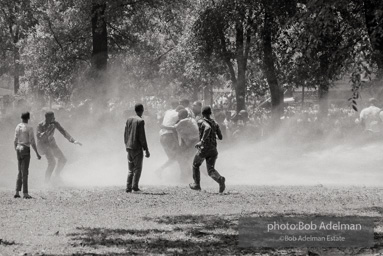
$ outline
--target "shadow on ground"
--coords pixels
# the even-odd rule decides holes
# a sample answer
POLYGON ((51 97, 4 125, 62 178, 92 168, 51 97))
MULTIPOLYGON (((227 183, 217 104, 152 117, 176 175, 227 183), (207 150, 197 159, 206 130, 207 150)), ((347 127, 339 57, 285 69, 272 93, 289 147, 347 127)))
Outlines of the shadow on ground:
POLYGON ((150 254, 173 255, 282 255, 360 255, 373 254, 379 252, 383 247, 382 234, 375 234, 375 239, 376 245, 372 248, 330 248, 326 249, 310 248, 286 248, 282 249, 262 248, 238 248, 238 223, 239 215, 223 215, 219 216, 207 215, 180 215, 178 216, 167 216, 155 218, 144 218, 144 221, 155 224, 160 224, 162 229, 144 229, 140 230, 128 229, 84 228, 77 228, 76 232, 68 235, 71 240, 72 246, 91 249, 97 249, 97 254, 87 253, 72 254, 81 256, 90 255, 146 255, 150 254), (116 253, 109 251, 117 248, 124 251, 116 253))

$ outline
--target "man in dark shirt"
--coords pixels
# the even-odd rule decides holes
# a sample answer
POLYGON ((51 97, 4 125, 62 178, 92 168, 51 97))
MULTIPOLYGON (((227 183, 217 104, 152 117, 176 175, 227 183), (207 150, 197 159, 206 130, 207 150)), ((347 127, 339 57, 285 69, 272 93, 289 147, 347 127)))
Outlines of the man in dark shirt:
POLYGON ((82 144, 74 139, 72 137, 55 119, 54 113, 52 111, 48 111, 45 115, 45 121, 40 122, 37 129, 37 145, 42 154, 45 155, 48 161, 48 166, 46 170, 45 183, 49 181, 53 172, 56 167, 56 175, 58 178, 67 161, 64 155, 61 150, 56 143, 54 136, 54 132, 56 128, 69 142, 82 146, 82 144), (56 166, 56 162, 55 158, 59 159, 58 160, 57 168, 56 166))
POLYGON ((150 154, 148 149, 144 127, 145 123, 142 117, 144 110, 144 108, 142 104, 139 103, 135 105, 135 111, 138 116, 131 117, 127 119, 124 135, 124 141, 128 155, 128 163, 129 171, 127 181, 127 187, 126 192, 129 193, 133 191, 140 191, 139 186, 139 180, 141 175, 143 162, 143 149, 145 152, 145 157, 149 158, 150 154))
POLYGON ((202 109, 202 114, 203 118, 198 121, 199 133, 200 141, 195 145, 198 151, 194 158, 193 163, 193 175, 194 183, 189 185, 191 189, 196 190, 201 190, 200 183, 200 170, 199 168, 206 158, 206 163, 208 174, 211 177, 219 184, 219 192, 222 193, 225 189, 225 178, 219 174, 215 168, 215 163, 218 156, 217 145, 216 137, 217 138, 222 141, 222 134, 218 124, 210 117, 212 113, 211 109, 208 105, 202 109))

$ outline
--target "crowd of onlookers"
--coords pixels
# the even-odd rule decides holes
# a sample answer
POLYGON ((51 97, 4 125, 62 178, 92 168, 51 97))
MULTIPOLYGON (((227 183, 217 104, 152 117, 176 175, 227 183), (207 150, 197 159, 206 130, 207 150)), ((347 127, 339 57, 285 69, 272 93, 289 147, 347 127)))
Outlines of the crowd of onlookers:
MULTIPOLYGON (((324 135, 332 135, 337 139, 346 138, 363 131, 357 121, 360 114, 348 106, 338 107, 340 106, 330 105, 327 117, 320 116, 319 106, 315 105, 303 107, 300 105, 286 105, 280 123, 280 131, 290 137, 299 138, 307 138, 324 135)), ((219 124, 223 131, 225 140, 228 141, 234 141, 244 139, 248 141, 261 139, 267 137, 271 130, 273 125, 270 108, 249 106, 244 110, 237 112, 221 105, 213 105, 213 117, 219 124)), ((94 120, 101 122, 123 122, 130 116, 134 114, 133 107, 136 101, 111 101, 107 103, 101 103, 86 99, 76 105, 72 104, 65 106, 53 105, 52 108, 58 120, 79 120, 83 123, 94 120)), ((147 130, 151 132, 160 131, 161 120, 166 110, 170 108, 170 100, 165 100, 154 97, 146 97, 140 100, 145 107, 145 111, 144 116, 147 130)), ((31 104, 17 107, 5 114, 0 116, 0 126, 9 124, 13 127, 19 120, 19 114, 26 109, 31 112, 33 121, 36 122, 43 120, 44 114, 48 108, 42 108, 35 105, 31 104)))

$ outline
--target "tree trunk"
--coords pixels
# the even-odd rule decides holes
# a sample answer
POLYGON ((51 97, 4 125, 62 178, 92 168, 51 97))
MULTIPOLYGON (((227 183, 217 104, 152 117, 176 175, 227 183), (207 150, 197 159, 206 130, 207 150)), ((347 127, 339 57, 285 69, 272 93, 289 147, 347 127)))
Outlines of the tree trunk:
POLYGON ((377 63, 378 68, 378 72, 377 74, 379 79, 383 78, 383 12, 383 5, 382 0, 364 0, 364 9, 366 25, 370 40, 373 51, 373 60, 377 63))
POLYGON ((324 82, 322 82, 319 86, 318 92, 319 102, 319 112, 321 117, 327 117, 328 113, 329 104, 328 99, 329 86, 328 83, 324 82))
POLYGON ((20 81, 19 76, 20 78, 20 71, 19 73, 20 67, 19 61, 20 59, 19 49, 15 44, 14 49, 14 53, 13 51, 14 57, 14 75, 13 73, 14 79, 14 94, 17 94, 19 90, 20 86, 20 81))
POLYGON ((265 13, 264 21, 263 42, 263 54, 264 70, 266 77, 270 90, 271 95, 272 115, 273 124, 278 125, 281 117, 283 113, 283 97, 284 99, 283 91, 280 87, 277 79, 276 72, 274 64, 274 60, 272 46, 272 30, 273 18, 268 10, 266 8, 265 13))
POLYGON ((237 105, 236 109, 238 113, 242 110, 246 110, 245 98, 246 96, 246 63, 247 61, 244 54, 244 32, 243 27, 242 20, 241 20, 236 23, 236 48, 237 46, 236 56, 238 69, 237 78, 237 82, 235 87, 236 93, 236 99, 237 105))
POLYGON ((93 43, 92 60, 92 66, 95 71, 104 71, 107 67, 108 53, 107 30, 105 16, 106 5, 105 0, 99 1, 101 0, 92 0, 92 39, 93 43))

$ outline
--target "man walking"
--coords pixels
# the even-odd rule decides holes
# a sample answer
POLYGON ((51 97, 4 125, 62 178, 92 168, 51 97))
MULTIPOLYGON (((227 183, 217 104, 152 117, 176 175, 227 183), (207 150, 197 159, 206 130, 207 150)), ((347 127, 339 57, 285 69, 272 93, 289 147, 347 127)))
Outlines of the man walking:
POLYGON ((145 152, 145 157, 149 158, 150 154, 148 149, 145 132, 145 123, 142 117, 144 110, 144 108, 142 104, 139 103, 135 105, 135 111, 138 116, 131 117, 127 119, 124 135, 124 141, 128 155, 128 165, 129 171, 127 179, 127 185, 126 192, 128 193, 132 192, 132 190, 136 192, 140 191, 139 186, 139 180, 141 175, 143 162, 143 149, 145 152))
POLYGON ((82 146, 82 144, 74 139, 72 137, 55 119, 54 113, 52 111, 48 111, 45 115, 45 121, 40 122, 37 129, 37 144, 42 154, 46 156, 48 162, 48 166, 46 170, 45 183, 49 181, 53 172, 56 166, 56 175, 58 178, 67 161, 64 155, 61 150, 56 143, 54 136, 55 128, 70 142, 82 146), (55 158, 57 158, 58 162, 57 167, 55 158))
POLYGON ((21 116, 22 122, 16 126, 15 132, 14 145, 15 149, 17 153, 18 167, 18 173, 16 185, 16 193, 13 198, 20 198, 20 192, 23 187, 23 196, 26 200, 32 198, 28 193, 28 181, 30 158, 30 147, 32 147, 36 154, 39 161, 41 158, 36 147, 33 128, 27 124, 30 118, 30 112, 24 112, 21 116))
POLYGON ((196 190, 201 190, 200 183, 200 170, 199 168, 206 158, 206 163, 208 175, 216 181, 219 185, 219 193, 224 192, 225 188, 225 178, 219 174, 215 168, 215 163, 218 156, 217 145, 216 137, 217 138, 222 141, 222 134, 218 124, 214 121, 211 117, 212 112, 210 106, 205 106, 202 110, 202 114, 203 118, 198 121, 199 132, 199 136, 200 140, 196 145, 198 151, 194 158, 193 163, 193 175, 194 183, 189 185, 191 189, 196 190))

